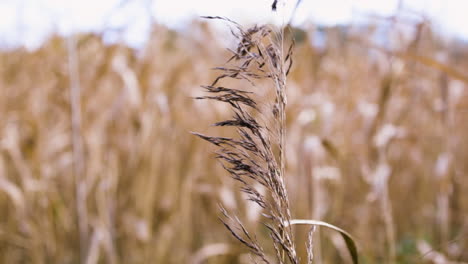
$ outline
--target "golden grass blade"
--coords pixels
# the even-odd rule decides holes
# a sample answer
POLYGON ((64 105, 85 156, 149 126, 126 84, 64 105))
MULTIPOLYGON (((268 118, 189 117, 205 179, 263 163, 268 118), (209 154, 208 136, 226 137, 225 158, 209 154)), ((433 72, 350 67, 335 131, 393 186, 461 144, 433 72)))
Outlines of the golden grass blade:
POLYGON ((456 69, 436 60, 432 58, 415 54, 407 53, 398 53, 397 55, 402 57, 406 59, 409 59, 414 60, 424 65, 441 71, 454 78, 464 82, 468 84, 468 75, 466 75, 456 69))
POLYGON ((384 53, 394 55, 399 57, 405 60, 413 60, 422 64, 428 67, 436 69, 445 73, 452 78, 457 79, 464 82, 464 83, 468 83, 468 75, 465 74, 457 69, 454 68, 437 60, 427 56, 423 56, 409 52, 396 51, 392 51, 380 46, 358 38, 353 38, 353 40, 365 45, 369 46, 369 47, 380 51, 384 53))

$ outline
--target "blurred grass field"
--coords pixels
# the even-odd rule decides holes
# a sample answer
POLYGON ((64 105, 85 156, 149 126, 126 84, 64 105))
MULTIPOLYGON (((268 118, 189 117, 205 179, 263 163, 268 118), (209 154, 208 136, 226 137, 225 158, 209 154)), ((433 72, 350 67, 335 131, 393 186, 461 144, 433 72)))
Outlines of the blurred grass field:
MULTIPOLYGON (((213 132, 209 125, 230 114, 223 105, 199 103, 191 98, 202 93, 198 86, 210 83, 216 74, 211 68, 223 64, 229 56, 224 43, 207 24, 194 22, 187 31, 180 32, 156 25, 147 46, 138 52, 120 44, 106 46, 98 35, 85 34, 67 38, 53 37, 34 52, 18 49, 0 52, 0 263, 249 263, 248 253, 232 238, 218 219, 218 203, 237 213, 258 236, 267 235, 259 220, 260 212, 249 205, 236 189, 236 185, 213 159, 212 148, 191 135, 190 131, 213 132)), ((320 28, 312 26, 290 31, 296 39, 294 66, 288 80, 287 150, 287 182, 293 218, 322 220, 343 228, 355 236, 362 263, 468 263, 468 43, 439 37, 427 23, 407 24, 411 34, 401 32, 399 27, 389 27, 383 34, 378 26, 320 28)), ((350 257, 340 236, 322 229, 315 236, 315 263, 350 263, 350 257)), ((306 229, 296 228, 300 256, 305 257, 306 229)))

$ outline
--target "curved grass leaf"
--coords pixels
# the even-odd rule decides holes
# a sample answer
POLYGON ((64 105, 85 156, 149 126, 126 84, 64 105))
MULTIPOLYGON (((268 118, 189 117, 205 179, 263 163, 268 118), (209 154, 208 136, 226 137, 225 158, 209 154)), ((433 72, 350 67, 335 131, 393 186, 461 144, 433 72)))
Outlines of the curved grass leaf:
POLYGON ((328 223, 321 221, 316 220, 298 219, 294 219, 288 224, 291 225, 310 225, 326 227, 335 231, 339 232, 345 241, 348 250, 352 258, 354 264, 358 264, 358 257, 357 248, 355 243, 354 240, 350 234, 342 229, 328 223))

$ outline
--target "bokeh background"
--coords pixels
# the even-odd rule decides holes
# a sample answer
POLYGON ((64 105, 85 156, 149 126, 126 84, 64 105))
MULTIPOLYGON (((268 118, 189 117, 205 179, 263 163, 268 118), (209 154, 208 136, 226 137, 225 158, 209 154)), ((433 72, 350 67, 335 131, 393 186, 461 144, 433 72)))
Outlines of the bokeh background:
MULTIPOLYGON (((211 68, 224 64, 235 44, 225 23, 200 19, 198 15, 225 15, 247 26, 253 23, 291 24, 285 35, 296 39, 295 62, 288 81, 287 148, 287 182, 293 218, 322 220, 347 230, 355 237, 362 263, 468 263, 468 24, 465 1, 357 1, 289 1, 280 4, 277 12, 271 12, 271 1, 138 1, 7 1, 0 4, 0 263, 250 263, 248 252, 233 239, 218 219, 218 203, 240 216, 260 240, 267 238, 260 211, 250 205, 238 191, 237 186, 214 160, 211 146, 188 133, 193 130, 217 136, 224 133, 208 125, 230 115, 223 105, 196 101, 191 98, 201 94, 200 85, 211 83, 216 74, 211 68)), ((350 257, 339 234, 320 229, 314 236, 315 263, 350 263, 350 257)), ((306 227, 294 229, 301 256, 305 258, 306 227)))

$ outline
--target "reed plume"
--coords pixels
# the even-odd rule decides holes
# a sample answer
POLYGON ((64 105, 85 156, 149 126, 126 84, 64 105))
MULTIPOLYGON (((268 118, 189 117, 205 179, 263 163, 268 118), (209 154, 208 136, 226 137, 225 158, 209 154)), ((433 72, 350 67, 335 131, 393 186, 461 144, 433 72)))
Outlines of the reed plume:
MULTIPOLYGON (((285 172, 285 136, 286 78, 292 65, 292 53, 293 41, 287 51, 283 50, 284 36, 283 32, 276 32, 268 26, 254 26, 246 30, 234 21, 220 17, 205 17, 209 19, 220 19, 228 22, 233 28, 232 32, 238 43, 237 48, 230 51, 234 54, 228 61, 228 66, 214 68, 222 72, 210 85, 202 86, 209 95, 197 97, 195 99, 206 99, 227 103, 232 111, 232 119, 217 122, 213 126, 225 126, 234 127, 237 132, 238 138, 208 136, 198 133, 194 134, 218 147, 216 158, 221 161, 222 166, 231 176, 241 184, 241 191, 247 194, 249 200, 255 203, 263 209, 263 214, 266 220, 264 224, 268 230, 275 250, 278 263, 299 263, 290 223, 291 219, 290 206, 284 180, 285 172), (267 81, 269 86, 274 90, 273 102, 266 109, 259 107, 266 102, 260 102, 255 93, 256 83, 260 81, 267 81), (240 90, 220 85, 225 79, 229 79, 248 84, 240 90), (267 191, 263 195, 255 186, 260 183, 267 191)), ((263 248, 249 232, 238 218, 230 216, 226 210, 222 208, 223 222, 232 235, 249 248, 251 252, 265 263, 272 263, 263 248)))

